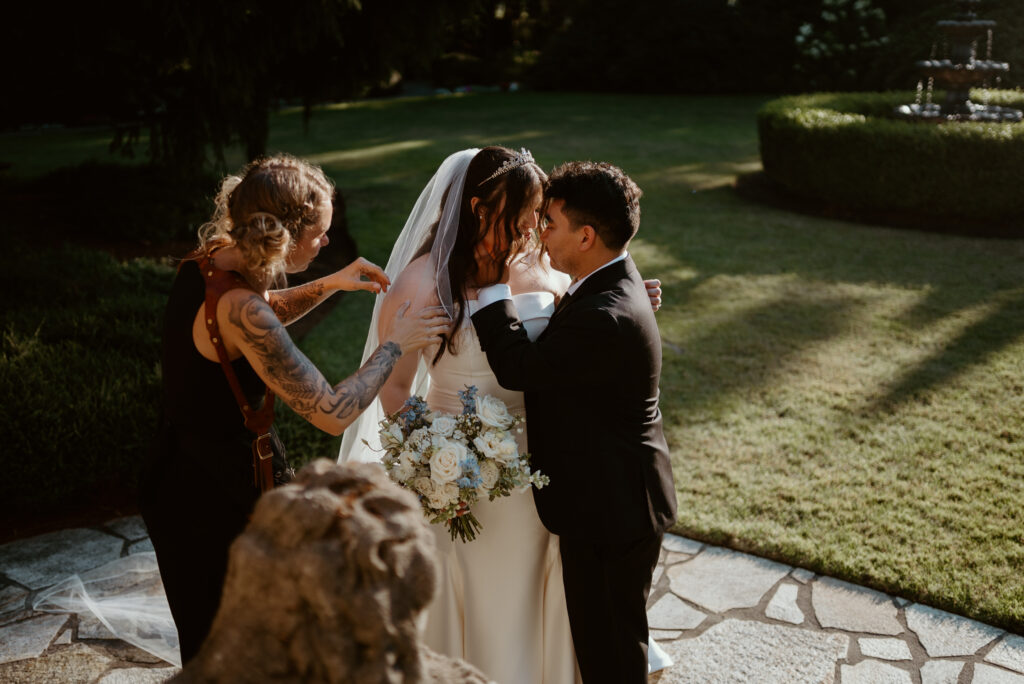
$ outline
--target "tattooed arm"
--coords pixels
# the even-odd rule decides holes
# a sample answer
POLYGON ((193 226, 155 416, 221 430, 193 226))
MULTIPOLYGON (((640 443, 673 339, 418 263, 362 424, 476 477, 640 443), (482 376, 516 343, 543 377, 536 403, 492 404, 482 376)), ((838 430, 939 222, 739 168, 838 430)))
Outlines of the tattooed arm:
POLYGON ((305 284, 282 290, 270 291, 269 296, 269 303, 277 317, 283 325, 288 325, 299 319, 322 302, 334 290, 328 290, 324 281, 328 278, 323 278, 305 284))
MULTIPOLYGON (((337 436, 365 409, 377 394, 402 354, 436 343, 447 324, 447 317, 435 308, 423 309, 407 317, 400 315, 392 332, 357 372, 333 386, 293 342, 275 312, 261 296, 245 290, 235 290, 223 296, 218 309, 218 320, 229 353, 235 348, 244 355, 264 382, 292 409, 315 426, 337 436)), ((405 314, 407 306, 399 313, 405 314)))
POLYGON ((337 290, 345 290, 349 291, 361 289, 376 293, 387 291, 390 281, 381 268, 363 258, 359 257, 344 268, 332 274, 306 284, 282 290, 271 291, 268 298, 270 305, 281 322, 285 325, 289 325, 303 316, 337 290))

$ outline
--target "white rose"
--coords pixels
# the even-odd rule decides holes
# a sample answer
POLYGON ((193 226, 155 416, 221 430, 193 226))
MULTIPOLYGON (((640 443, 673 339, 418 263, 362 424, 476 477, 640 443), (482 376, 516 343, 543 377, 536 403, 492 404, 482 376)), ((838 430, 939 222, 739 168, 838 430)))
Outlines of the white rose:
POLYGON ((428 496, 428 502, 431 507, 437 510, 443 509, 458 501, 459 497, 459 488, 453 481, 442 485, 435 484, 434 488, 428 496))
POLYGON ((498 454, 497 459, 503 463, 510 463, 518 458, 518 446, 514 438, 513 439, 510 435, 498 444, 498 454))
POLYGON ((427 428, 418 428, 410 433, 408 440, 409 445, 418 450, 422 450, 430 446, 430 435, 427 428))
POLYGON ((449 415, 445 415, 441 414, 436 417, 431 425, 430 430, 431 433, 447 437, 452 435, 456 427, 456 419, 449 415))
POLYGON ((433 481, 428 477, 422 476, 414 479, 411 483, 412 488, 419 493, 425 496, 429 496, 434 491, 435 487, 433 481))
POLYGON ((416 463, 412 458, 411 452, 405 451, 399 457, 398 463, 393 469, 393 475, 401 482, 407 482, 416 475, 416 463))
POLYGON ((430 436, 430 445, 436 449, 441 448, 448 443, 448 439, 441 435, 434 434, 430 436))
POLYGON ((518 458, 518 450, 514 439, 508 438, 504 438, 499 434, 493 431, 489 431, 477 437, 473 441, 474 444, 486 458, 493 459, 503 463, 507 463, 518 458))
POLYGON ((459 501, 460 493, 459 487, 454 483, 446 483, 443 488, 443 491, 446 498, 446 505, 457 503, 459 501))
POLYGON ((415 465, 421 463, 421 454, 407 449, 403 451, 399 454, 399 459, 406 459, 411 463, 415 465))
POLYGON ((476 396, 476 411, 479 418, 482 423, 488 426, 506 430, 512 423, 512 418, 503 402, 495 397, 488 395, 476 396))
POLYGON ((387 429, 383 429, 379 432, 382 447, 386 449, 396 448, 402 445, 405 438, 400 425, 397 423, 392 423, 387 429))
POLYGON ((480 475, 481 483, 480 488, 485 491, 489 491, 495 487, 499 477, 499 468, 492 460, 486 460, 480 463, 480 475))
POLYGON ((473 443, 485 458, 490 459, 496 458, 497 452, 496 445, 498 441, 494 432, 486 432, 473 439, 473 443))
POLYGON ((461 476, 461 461, 467 456, 466 448, 460 443, 447 441, 436 450, 430 460, 431 477, 437 485, 453 482, 461 476))

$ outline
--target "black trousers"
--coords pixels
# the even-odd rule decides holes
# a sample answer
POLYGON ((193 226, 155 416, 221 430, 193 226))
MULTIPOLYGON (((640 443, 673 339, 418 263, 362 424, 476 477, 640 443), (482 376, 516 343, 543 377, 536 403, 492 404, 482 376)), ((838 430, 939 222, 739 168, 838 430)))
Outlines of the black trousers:
MULTIPOLYGON (((174 447, 178 442, 174 435, 165 436, 160 448, 154 449, 154 457, 146 466, 140 485, 140 508, 154 548, 169 606, 177 628, 182 659, 185 664, 197 655, 208 634, 219 606, 227 568, 230 544, 243 532, 257 496, 252 480, 226 475, 197 467, 191 456, 201 451, 192 445, 175 451, 174 447)), ((235 460, 244 459, 243 464, 248 465, 249 454, 242 450, 235 460)), ((223 463, 234 454, 217 453, 223 463)))
POLYGON ((577 659, 584 684, 642 684, 647 681, 648 671, 647 655, 648 631, 646 608, 653 573, 659 557, 662 535, 658 533, 625 543, 605 543, 582 541, 561 536, 560 546, 569 619, 577 659))
POLYGON ((196 656, 207 636, 219 606, 227 568, 229 546, 244 529, 246 517, 225 520, 184 514, 173 519, 168 515, 147 511, 151 515, 144 516, 156 554, 162 581, 178 633, 182 659, 184 664, 196 656))

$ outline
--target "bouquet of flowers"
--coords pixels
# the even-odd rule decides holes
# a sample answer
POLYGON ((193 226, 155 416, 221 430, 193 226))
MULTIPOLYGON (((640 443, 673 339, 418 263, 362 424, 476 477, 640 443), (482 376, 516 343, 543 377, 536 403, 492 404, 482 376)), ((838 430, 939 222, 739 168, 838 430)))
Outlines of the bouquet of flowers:
POLYGON ((491 500, 511 494, 512 490, 532 485, 540 489, 550 481, 548 477, 530 469, 528 454, 520 454, 511 431, 523 421, 523 417, 510 415, 503 401, 489 395, 478 395, 474 385, 459 393, 464 411, 459 415, 430 411, 421 396, 410 397, 401 410, 381 421, 380 440, 385 453, 382 460, 392 480, 418 495, 426 517, 433 523, 447 523, 453 540, 458 535, 463 542, 473 540, 481 527, 470 507, 484 494, 491 500))

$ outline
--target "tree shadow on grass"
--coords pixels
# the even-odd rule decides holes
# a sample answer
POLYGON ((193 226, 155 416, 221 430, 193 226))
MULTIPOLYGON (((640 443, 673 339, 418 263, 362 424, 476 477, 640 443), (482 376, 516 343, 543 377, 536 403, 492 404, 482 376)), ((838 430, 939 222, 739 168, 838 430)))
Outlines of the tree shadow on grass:
MULTIPOLYGON (((976 366, 984 363, 992 356, 1007 347, 1024 339, 1024 290, 1019 290, 1012 296, 1004 297, 984 318, 965 328, 952 340, 940 350, 908 370, 889 387, 884 394, 872 400, 865 409, 869 412, 889 412, 904 403, 930 390, 948 383, 958 376, 976 366)), ((1017 377, 1018 384, 1024 383, 1024 379, 1017 377)))
MULTIPOLYGON (((746 220, 727 222, 715 216, 721 206, 734 205, 726 214, 738 216, 733 188, 721 187, 703 192, 708 224, 690 227, 682 237, 669 235, 664 228, 646 236, 665 260, 691 268, 699 277, 676 281, 669 278, 664 286, 666 301, 683 305, 699 285, 716 276, 754 277, 792 274, 805 283, 805 294, 793 293, 782 306, 803 310, 809 323, 806 339, 824 339, 839 326, 837 317, 850 303, 826 314, 817 310, 815 284, 890 286, 921 295, 913 305, 895 315, 895 323, 914 331, 984 307, 988 311, 927 360, 909 368, 890 390, 873 404, 875 408, 943 384, 960 373, 978 365, 1024 336, 1024 297, 1015 271, 1016 255, 1024 256, 1023 241, 969 239, 807 218, 740 199, 739 206, 758 212, 746 220), (831 324, 823 328, 815 319, 815 311, 831 324)), ((739 326, 756 338, 759 334, 757 327, 745 323, 739 326)), ((804 336, 799 330, 786 330, 795 344, 804 336)), ((778 321, 768 322, 765 329, 776 330, 778 321)))
POLYGON ((671 339, 663 334, 664 346, 669 350, 664 359, 666 367, 681 367, 682 373, 663 373, 662 399, 666 413, 691 416, 705 412, 729 397, 748 395, 751 390, 768 387, 789 362, 810 346, 833 337, 845 327, 847 318, 858 302, 855 298, 835 297, 802 300, 787 292, 782 292, 686 339, 671 339))

